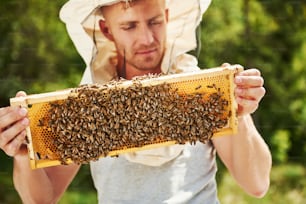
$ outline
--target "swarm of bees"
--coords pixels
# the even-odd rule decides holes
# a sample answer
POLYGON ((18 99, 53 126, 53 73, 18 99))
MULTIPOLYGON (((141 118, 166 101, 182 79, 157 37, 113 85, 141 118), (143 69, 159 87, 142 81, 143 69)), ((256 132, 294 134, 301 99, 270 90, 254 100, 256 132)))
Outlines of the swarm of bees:
POLYGON ((215 132, 227 125, 229 115, 228 110, 228 101, 224 99, 223 94, 214 84, 208 87, 215 90, 208 95, 198 93, 192 94, 180 94, 167 83, 153 86, 143 86, 140 80, 134 80, 132 85, 126 88, 121 88, 115 85, 121 82, 114 82, 110 85, 84 85, 74 89, 69 97, 65 100, 50 103, 49 119, 48 123, 52 132, 57 135, 54 142, 59 159, 64 165, 69 158, 76 164, 82 164, 96 160, 102 156, 107 156, 110 151, 120 150, 169 141, 176 141, 177 144, 184 144, 188 142, 194 144, 198 141, 205 143, 212 137, 215 132))

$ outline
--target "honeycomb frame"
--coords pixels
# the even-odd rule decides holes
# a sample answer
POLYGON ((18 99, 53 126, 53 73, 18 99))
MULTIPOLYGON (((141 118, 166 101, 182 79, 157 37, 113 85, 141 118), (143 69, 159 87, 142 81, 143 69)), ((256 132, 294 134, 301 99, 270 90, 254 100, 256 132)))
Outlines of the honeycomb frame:
MULTIPOLYGON (((211 83, 215 84, 223 92, 225 97, 229 102, 229 107, 231 114, 228 120, 228 125, 213 135, 215 137, 225 135, 231 135, 237 133, 237 104, 234 97, 234 91, 235 85, 233 80, 236 73, 240 72, 243 68, 236 66, 230 66, 226 67, 220 67, 207 69, 194 72, 185 73, 161 76, 156 78, 143 79, 141 82, 143 86, 154 86, 167 82, 172 88, 176 88, 180 94, 207 93, 211 92, 211 88, 207 88, 211 83)), ((28 150, 30 165, 32 169, 61 165, 61 163, 54 152, 54 146, 52 146, 52 135, 51 130, 42 125, 50 107, 49 102, 55 101, 59 101, 67 99, 73 89, 64 90, 46 93, 29 95, 24 97, 18 97, 10 99, 11 106, 20 106, 28 109, 28 115, 31 122, 30 126, 26 129, 28 142, 28 150)), ((174 141, 167 141, 134 148, 126 148, 109 152, 108 156, 113 156, 126 153, 172 145, 177 143, 174 141)), ((129 87, 134 83, 130 80, 122 82, 119 86, 123 88, 129 87)), ((67 163, 71 163, 73 162, 68 160, 67 163)))

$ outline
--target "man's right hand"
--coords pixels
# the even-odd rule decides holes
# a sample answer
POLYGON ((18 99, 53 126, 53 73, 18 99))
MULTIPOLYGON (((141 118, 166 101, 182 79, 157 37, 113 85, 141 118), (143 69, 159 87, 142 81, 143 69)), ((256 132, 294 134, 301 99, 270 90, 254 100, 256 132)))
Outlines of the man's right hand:
MULTIPOLYGON (((27 116, 27 109, 19 107, 4 107, 0 109, 0 147, 7 155, 11 156, 15 156, 19 155, 26 154, 25 140, 26 136, 26 127, 28 127, 30 122, 27 116)), ((26 93, 21 91, 16 94, 16 97, 26 96, 26 93)))

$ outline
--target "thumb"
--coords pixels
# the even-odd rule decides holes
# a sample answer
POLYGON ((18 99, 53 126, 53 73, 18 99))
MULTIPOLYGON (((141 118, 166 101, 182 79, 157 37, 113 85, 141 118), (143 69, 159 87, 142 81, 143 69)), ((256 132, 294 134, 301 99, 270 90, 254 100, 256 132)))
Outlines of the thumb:
POLYGON ((229 63, 224 63, 220 66, 223 67, 227 67, 232 65, 229 63))
POLYGON ((24 91, 18 91, 16 95, 16 97, 23 97, 27 95, 24 91))

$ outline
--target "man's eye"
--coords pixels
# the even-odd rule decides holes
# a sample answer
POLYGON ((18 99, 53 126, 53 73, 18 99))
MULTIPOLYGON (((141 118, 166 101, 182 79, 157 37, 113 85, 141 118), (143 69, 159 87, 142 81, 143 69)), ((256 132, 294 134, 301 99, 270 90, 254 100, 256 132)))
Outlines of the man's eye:
POLYGON ((127 25, 121 26, 121 29, 126 30, 130 30, 136 27, 135 26, 134 24, 129 24, 127 25))
POLYGON ((157 25, 162 24, 162 21, 152 21, 151 20, 150 25, 157 25))

